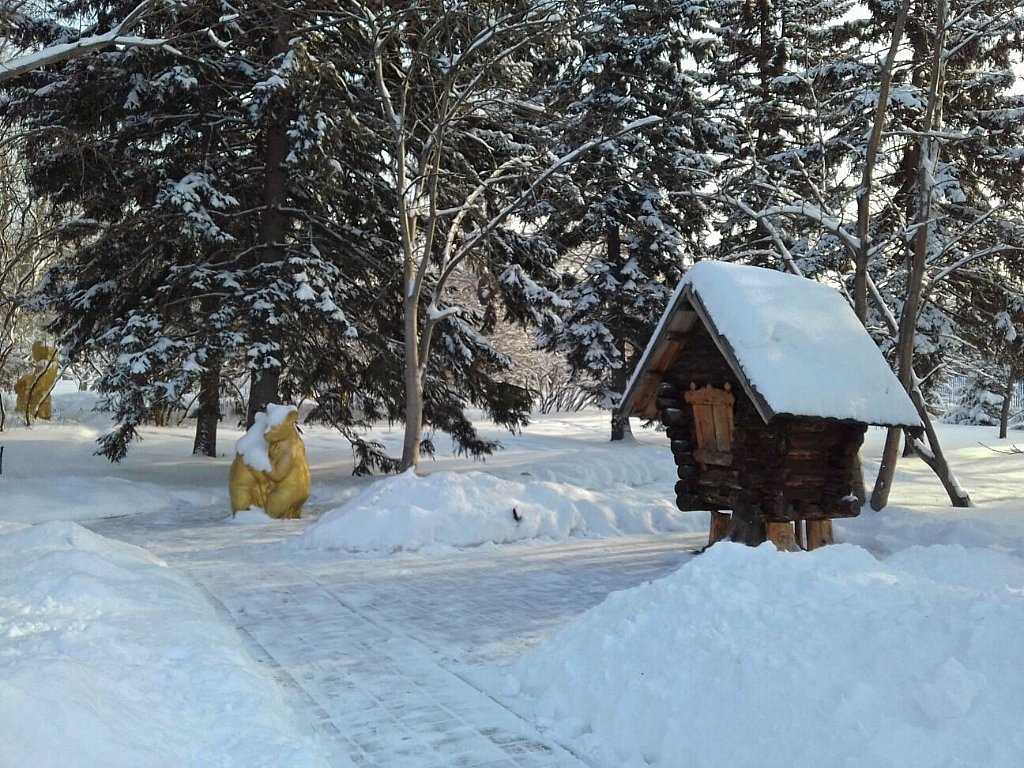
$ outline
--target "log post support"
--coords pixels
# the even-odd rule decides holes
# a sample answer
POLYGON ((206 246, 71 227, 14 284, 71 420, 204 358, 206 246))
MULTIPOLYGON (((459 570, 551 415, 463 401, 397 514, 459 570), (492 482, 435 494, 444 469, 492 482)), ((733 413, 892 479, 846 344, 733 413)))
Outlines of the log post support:
POLYGON ((771 541, 779 551, 797 551, 799 548, 797 544, 795 532, 793 523, 788 522, 769 522, 765 524, 765 532, 766 540, 771 541))
POLYGON ((823 519, 819 520, 806 520, 807 534, 806 549, 809 551, 834 543, 833 528, 831 519, 823 519))
POLYGON ((731 514, 712 510, 711 516, 708 546, 712 545, 728 536, 731 524, 731 514))

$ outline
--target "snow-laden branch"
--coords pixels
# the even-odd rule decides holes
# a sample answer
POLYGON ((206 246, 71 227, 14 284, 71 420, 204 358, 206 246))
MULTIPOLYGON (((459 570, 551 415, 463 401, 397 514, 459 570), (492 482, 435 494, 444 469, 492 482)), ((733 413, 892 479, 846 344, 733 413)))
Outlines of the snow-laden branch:
POLYGON ((121 45, 139 47, 158 47, 166 44, 166 39, 148 38, 132 36, 127 34, 155 6, 155 0, 142 0, 122 21, 106 33, 82 38, 74 42, 47 46, 39 50, 0 62, 0 83, 45 66, 64 62, 104 48, 110 45, 121 45))
MULTIPOLYGON (((752 220, 760 223, 767 232, 786 268, 790 273, 799 276, 803 275, 772 218, 776 215, 807 215, 807 211, 815 211, 821 215, 821 211, 814 206, 807 205, 805 211, 803 205, 778 206, 757 210, 743 201, 726 193, 705 193, 685 192, 680 194, 699 197, 718 201, 736 209, 752 220)), ((829 217, 818 215, 815 219, 820 224, 829 217)), ((830 221, 838 227, 838 222, 834 219, 830 221)))
POLYGON ((815 223, 824 230, 836 236, 850 251, 855 253, 860 246, 860 238, 848 232, 841 222, 833 216, 821 210, 818 206, 803 202, 798 202, 790 204, 766 207, 761 215, 768 216, 779 215, 800 217, 805 218, 815 223))
POLYGON ((476 247, 487 238, 512 215, 521 208, 523 204, 533 196, 538 188, 554 174, 573 163, 580 157, 598 146, 633 132, 663 122, 660 116, 648 116, 628 123, 612 135, 590 140, 554 160, 521 194, 508 204, 462 244, 450 260, 447 268, 438 280, 443 283, 460 262, 476 247))
POLYGON ((928 282, 925 290, 926 294, 938 283, 968 264, 972 262, 1003 254, 1019 254, 1024 252, 1024 247, 1002 244, 971 253, 959 259, 945 267, 933 276, 928 282))

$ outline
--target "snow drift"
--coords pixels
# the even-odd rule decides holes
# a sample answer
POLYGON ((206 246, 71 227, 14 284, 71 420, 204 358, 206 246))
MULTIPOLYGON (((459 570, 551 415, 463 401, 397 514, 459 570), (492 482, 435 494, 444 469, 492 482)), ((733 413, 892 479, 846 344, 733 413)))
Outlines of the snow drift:
POLYGON ((143 549, 109 540, 69 522, 48 522, 31 527, 0 522, 0 749, 3 765, 18 766, 161 768, 168 766, 326 767, 308 737, 297 730, 280 689, 247 655, 235 631, 221 620, 198 590, 143 549))
POLYGON ((599 766, 727 766, 790 767, 1019 766, 1024 755, 1024 736, 1020 729, 1020 695, 1024 682, 1019 641, 1024 634, 1024 573, 1018 559, 995 551, 951 546, 909 548, 881 562, 859 547, 839 545, 807 553, 777 553, 770 544, 754 550, 723 542, 666 579, 614 594, 513 665, 506 692, 517 708, 561 740, 578 744, 599 766))
POLYGON ((410 471, 396 477, 379 480, 344 505, 327 513, 297 540, 296 545, 302 548, 384 553, 468 546, 541 538, 561 540, 573 535, 620 535, 672 530, 703 530, 707 515, 681 512, 665 497, 640 507, 628 493, 588 490, 576 486, 550 482, 517 482, 478 472, 457 473, 441 472, 423 478, 410 471))

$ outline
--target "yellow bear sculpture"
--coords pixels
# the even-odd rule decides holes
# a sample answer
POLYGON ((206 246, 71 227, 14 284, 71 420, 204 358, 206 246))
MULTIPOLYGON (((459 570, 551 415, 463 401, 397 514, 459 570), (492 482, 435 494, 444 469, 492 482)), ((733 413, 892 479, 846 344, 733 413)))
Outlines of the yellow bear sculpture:
POLYGON ((236 455, 229 472, 229 490, 233 515, 251 507, 261 507, 271 518, 300 518, 302 506, 310 495, 311 481, 303 443, 296 428, 298 413, 294 407, 269 404, 265 413, 257 413, 253 426, 236 444, 236 455))
POLYGON ((17 412, 25 415, 28 420, 35 418, 50 420, 52 415, 52 400, 50 394, 59 373, 55 349, 38 341, 33 344, 32 353, 34 364, 33 372, 20 377, 15 386, 17 412))

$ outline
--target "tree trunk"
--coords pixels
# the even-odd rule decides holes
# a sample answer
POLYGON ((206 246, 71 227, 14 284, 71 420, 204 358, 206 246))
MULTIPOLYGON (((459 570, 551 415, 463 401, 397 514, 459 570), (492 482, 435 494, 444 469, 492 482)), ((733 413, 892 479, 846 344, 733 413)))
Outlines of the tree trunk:
MULTIPOLYGON (((285 164, 289 148, 288 130, 289 126, 288 111, 284 104, 277 104, 266 128, 265 165, 263 209, 259 228, 260 260, 266 263, 283 261, 285 254, 284 250, 289 217, 283 210, 287 200, 288 172, 285 164)), ((278 400, 283 354, 279 329, 261 319, 255 319, 253 325, 255 330, 270 347, 276 351, 276 364, 264 364, 252 371, 246 426, 252 426, 256 414, 278 400)), ((275 20, 274 36, 270 43, 272 58, 288 53, 291 22, 289 15, 284 13, 275 20)))
POLYGON ((857 223, 858 249, 855 255, 854 308, 857 316, 863 325, 867 325, 868 313, 868 292, 867 287, 868 267, 872 248, 871 231, 871 198, 874 179, 874 170, 882 138, 894 66, 909 13, 910 0, 903 0, 897 15, 886 59, 881 71, 878 103, 874 117, 872 130, 868 140, 861 187, 857 194, 857 223))
POLYGON ((1006 439, 1008 435, 1008 427, 1011 410, 1011 405, 1016 383, 1016 372, 1010 365, 1005 384, 1003 401, 1001 406, 999 428, 999 439, 1006 439))
MULTIPOLYGON (((622 335, 623 329, 617 326, 614 330, 619 351, 621 366, 611 372, 611 389, 622 395, 628 382, 628 372, 626 356, 626 345, 622 335)), ((608 225, 606 233, 607 255, 607 264, 617 266, 621 263, 622 253, 620 230, 618 224, 613 223, 608 225)), ((612 442, 621 441, 632 435, 628 414, 624 414, 617 407, 612 409, 611 418, 611 434, 610 438, 612 442)))
MULTIPOLYGON (((0 371, 5 368, 9 359, 13 352, 13 344, 8 344, 0 355, 0 371)), ((0 394, 0 432, 5 431, 7 413, 3 403, 3 398, 0 394)), ((13 324, 14 315, 12 311, 6 314, 5 320, 13 324)))
POLYGON ((252 371, 246 419, 246 428, 251 427, 255 420, 255 414, 265 411, 267 405, 279 401, 280 368, 268 368, 252 371))
POLYGON ((404 310, 405 360, 405 427, 402 456, 399 471, 401 472, 418 467, 422 435, 423 413, 423 396, 422 375, 419 357, 419 335, 418 308, 415 295, 406 298, 404 310))
MULTIPOLYGON (((616 407, 612 410, 611 423, 611 441, 621 441, 633 438, 628 414, 616 407)), ((625 363, 625 355, 623 355, 623 366, 612 371, 612 388, 622 395, 628 382, 627 369, 625 363)))
POLYGON ((206 369, 200 378, 200 387, 193 454, 213 457, 217 456, 217 430, 220 417, 220 382, 221 360, 219 356, 212 356, 207 362, 206 369))
MULTIPOLYGON (((913 351, 918 313, 920 308, 928 240, 928 225, 923 223, 918 229, 913 253, 910 260, 906 302, 900 320, 897 348, 898 372, 900 381, 909 395, 914 387, 913 351)), ((878 477, 871 496, 871 508, 877 512, 887 505, 900 448, 900 441, 903 429, 899 427, 892 427, 888 430, 878 477)))
POLYGON ((633 438, 629 417, 617 409, 612 411, 611 426, 611 442, 628 440, 633 438))
MULTIPOLYGON (((939 13, 928 87, 927 107, 922 127, 924 134, 917 149, 917 200, 911 221, 913 234, 912 249, 908 259, 908 275, 905 301, 900 319, 896 351, 899 380, 912 399, 916 390, 920 396, 913 367, 917 320, 922 302, 923 286, 932 226, 935 166, 937 162, 939 148, 936 139, 929 132, 940 129, 944 74, 942 53, 945 39, 945 14, 939 13)), ((871 508, 878 511, 887 505, 896 466, 901 429, 897 427, 888 431, 881 465, 871 499, 871 508)), ((917 408, 925 425, 931 425, 922 402, 917 408)), ((940 480, 945 484, 948 480, 940 475, 940 480)), ((936 440, 933 449, 938 445, 936 440)))
POLYGON ((960 508, 970 507, 972 503, 968 493, 961 488, 946 459, 943 452, 929 415, 926 409, 923 396, 919 388, 915 386, 911 393, 911 397, 917 409, 925 428, 925 433, 928 439, 928 447, 924 446, 916 439, 912 441, 916 453, 933 471, 939 479, 947 493, 952 506, 960 508))
POLYGON ((870 505, 873 510, 878 511, 887 505, 894 475, 899 452, 902 429, 898 427, 893 427, 888 430, 884 446, 878 475, 871 496, 870 505))

